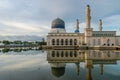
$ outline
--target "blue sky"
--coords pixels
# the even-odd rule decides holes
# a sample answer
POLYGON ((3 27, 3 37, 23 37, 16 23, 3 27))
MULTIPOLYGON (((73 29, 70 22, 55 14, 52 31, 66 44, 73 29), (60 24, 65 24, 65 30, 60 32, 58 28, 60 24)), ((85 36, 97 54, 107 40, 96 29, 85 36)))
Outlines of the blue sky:
POLYGON ((109 31, 116 30, 119 34, 120 24, 120 0, 0 0, 0 35, 4 36, 9 35, 30 35, 45 36, 50 31, 51 25, 51 21, 56 18, 59 17, 65 21, 66 28, 67 32, 75 32, 72 30, 75 30, 75 23, 76 19, 79 19, 80 25, 80 31, 83 32, 83 28, 85 27, 85 8, 87 4, 89 4, 91 8, 91 20, 92 24, 91 26, 95 29, 93 30, 97 30, 98 26, 98 20, 101 19, 102 19, 103 23, 103 30, 111 30, 109 31))

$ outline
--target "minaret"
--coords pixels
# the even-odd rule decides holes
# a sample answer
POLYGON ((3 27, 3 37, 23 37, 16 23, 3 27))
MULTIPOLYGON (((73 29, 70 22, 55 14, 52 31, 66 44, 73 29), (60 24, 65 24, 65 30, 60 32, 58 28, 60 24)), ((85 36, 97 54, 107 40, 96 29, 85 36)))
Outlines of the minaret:
POLYGON ((75 63, 76 65, 76 72, 78 76, 80 72, 79 62, 75 63))
POLYGON ((93 65, 93 61, 91 60, 90 59, 88 55, 89 52, 87 51, 85 54, 85 61, 84 65, 86 70, 86 80, 92 80, 92 71, 93 65))
POLYGON ((79 20, 77 18, 76 23, 76 28, 75 33, 79 33, 79 20))
POLYGON ((86 80, 92 80, 92 69, 93 67, 92 60, 85 60, 85 64, 86 74, 86 80))
POLYGON ((86 80, 92 80, 91 67, 92 66, 88 66, 86 69, 86 80))
POLYGON ((84 30, 85 36, 85 44, 88 46, 90 46, 90 38, 88 38, 92 36, 93 28, 91 28, 90 22, 91 18, 90 13, 90 6, 88 4, 86 7, 86 17, 85 15, 86 22, 86 26, 84 30))
POLYGON ((103 64, 98 65, 100 66, 100 74, 103 75, 103 64))
POLYGON ((86 28, 90 28, 90 22, 91 18, 90 13, 90 7, 91 6, 87 5, 86 10, 86 28))
POLYGON ((102 27, 103 29, 102 24, 102 20, 100 19, 98 24, 99 26, 99 31, 102 31, 102 27))
POLYGON ((77 18, 76 23, 76 29, 79 30, 79 20, 77 18))

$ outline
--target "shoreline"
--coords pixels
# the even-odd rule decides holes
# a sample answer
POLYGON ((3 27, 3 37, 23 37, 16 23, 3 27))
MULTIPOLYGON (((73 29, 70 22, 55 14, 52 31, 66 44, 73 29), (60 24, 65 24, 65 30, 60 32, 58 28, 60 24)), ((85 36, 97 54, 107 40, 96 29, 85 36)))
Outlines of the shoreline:
POLYGON ((58 50, 120 50, 120 46, 103 46, 105 47, 101 46, 92 46, 94 47, 90 46, 44 46, 43 49, 46 49, 51 50, 49 49, 58 50))

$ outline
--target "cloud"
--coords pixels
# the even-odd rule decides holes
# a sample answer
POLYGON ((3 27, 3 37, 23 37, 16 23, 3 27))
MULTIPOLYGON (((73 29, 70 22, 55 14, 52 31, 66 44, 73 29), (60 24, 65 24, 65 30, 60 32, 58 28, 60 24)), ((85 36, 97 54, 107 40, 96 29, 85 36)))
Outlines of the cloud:
POLYGON ((104 23, 108 25, 112 25, 113 24, 114 25, 116 23, 120 23, 120 14, 116 15, 114 15, 107 17, 104 18, 104 23))
POLYGON ((14 27, 19 29, 31 31, 42 31, 40 29, 33 26, 34 25, 25 24, 27 23, 22 23, 14 21, 1 21, 2 24, 8 26, 10 26, 14 28, 14 27))
POLYGON ((15 69, 15 70, 19 70, 24 68, 28 68, 30 66, 37 64, 42 64, 42 66, 45 66, 47 62, 44 62, 46 58, 46 55, 35 52, 33 53, 35 54, 33 54, 29 52, 23 52, 23 55, 22 53, 20 54, 17 53, 16 55, 16 53, 12 54, 5 55, 1 55, 0 60, 4 61, 0 64, 2 64, 0 71, 9 71, 15 69))
POLYGON ((7 9, 11 7, 13 7, 10 1, 8 0, 4 0, 0 1, 0 9, 7 9))
POLYGON ((36 36, 34 35, 30 36, 26 35, 24 36, 18 35, 20 36, 16 35, 18 36, 13 35, 11 36, 0 36, 0 39, 1 41, 6 40, 14 41, 18 40, 25 41, 42 41, 42 38, 40 36, 36 36))
MULTIPOLYGON (((9 21, 9 20, 7 21, 7 20, 6 21, 0 20, 0 23, 1 25, 7 26, 6 28, 8 28, 8 29, 4 29, 4 31, 1 31, 1 34, 2 34, 2 32, 5 34, 5 32, 10 32, 8 34, 11 34, 11 32, 16 32, 17 33, 17 32, 21 32, 19 34, 21 34, 22 32, 24 32, 23 34, 28 33, 29 34, 29 33, 42 33, 42 32, 45 32, 46 30, 50 30, 50 28, 44 25, 38 24, 37 23, 25 23, 25 22, 19 22, 19 21, 9 21), (9 29, 9 30, 8 29, 9 29)), ((37 35, 37 34, 36 35, 37 35)))
MULTIPOLYGON (((75 24, 75 20, 78 18, 80 21, 80 26, 84 27, 85 17, 85 8, 87 4, 89 4, 91 8, 91 19, 92 25, 93 23, 95 27, 93 28, 97 28, 98 21, 99 19, 103 19, 103 24, 105 27, 109 24, 110 26, 111 22, 109 20, 113 21, 111 26, 117 26, 119 25, 119 20, 120 8, 119 2, 120 4, 120 0, 114 0, 116 1, 110 0, 102 0, 98 1, 92 0, 0 0, 0 17, 1 35, 36 35, 40 34, 41 36, 45 36, 49 31, 51 27, 51 21, 57 17, 58 17, 62 18, 65 22, 66 24, 66 28, 68 32, 74 32, 75 24)), ((109 30, 111 28, 105 28, 109 30)), ((117 28, 119 27, 115 27, 117 28)))

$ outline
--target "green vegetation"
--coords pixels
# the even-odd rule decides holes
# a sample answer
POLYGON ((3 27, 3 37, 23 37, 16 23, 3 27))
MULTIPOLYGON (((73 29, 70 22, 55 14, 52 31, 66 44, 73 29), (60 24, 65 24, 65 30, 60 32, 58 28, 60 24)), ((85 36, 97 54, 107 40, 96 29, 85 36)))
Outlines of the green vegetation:
POLYGON ((27 46, 37 46, 46 45, 46 43, 43 37, 42 41, 37 41, 33 42, 27 41, 18 41, 20 40, 14 41, 10 41, 6 40, 0 41, 1 45, 0 46, 24 46, 22 47, 27 46))
POLYGON ((6 53, 11 52, 19 52, 32 50, 40 50, 42 49, 38 47, 34 48, 28 47, 30 48, 4 48, 0 50, 0 52, 6 53))

